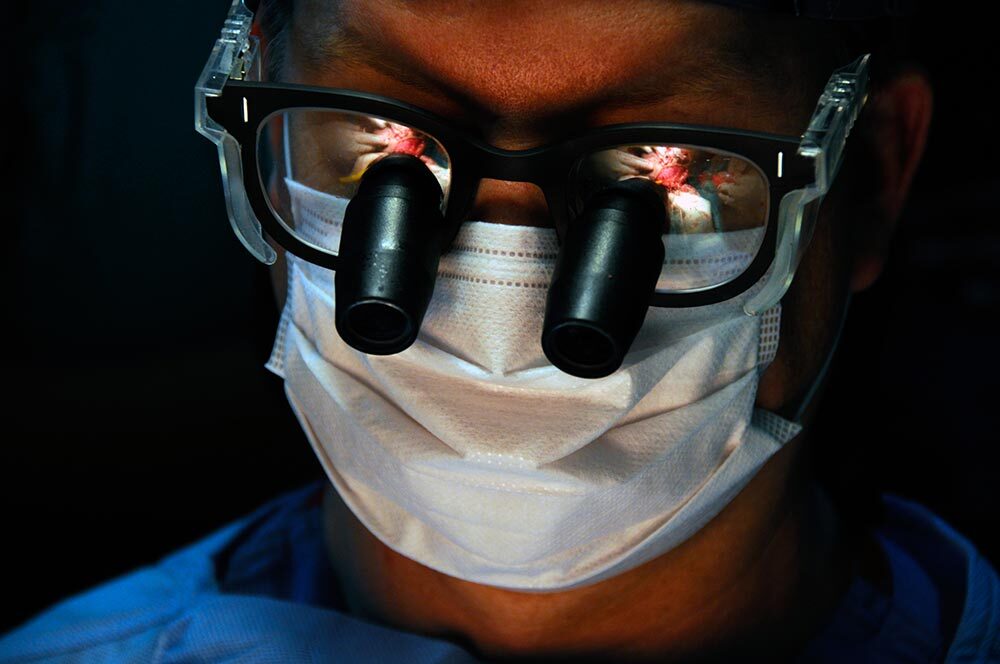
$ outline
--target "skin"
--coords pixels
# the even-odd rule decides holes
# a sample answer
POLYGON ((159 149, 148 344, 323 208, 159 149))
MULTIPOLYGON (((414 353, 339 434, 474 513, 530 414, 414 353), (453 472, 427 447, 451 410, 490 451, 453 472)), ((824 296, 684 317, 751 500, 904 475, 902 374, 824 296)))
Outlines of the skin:
MULTIPOLYGON (((331 489, 325 501, 327 545, 351 610, 365 618, 409 631, 455 639, 482 656, 495 659, 588 658, 622 661, 715 659, 756 654, 774 660, 794 653, 821 628, 856 572, 884 585, 885 564, 869 537, 852 535, 814 483, 804 454, 815 397, 804 418, 806 431, 783 448, 715 519, 681 546, 631 571, 590 586, 554 593, 519 593, 458 580, 429 569, 387 548, 359 523, 331 489)), ((344 0, 338 25, 349 39, 350 50, 307 58, 300 37, 316 30, 323 3, 306 3, 297 9, 285 69, 288 81, 369 91, 404 100, 450 118, 503 148, 522 149, 550 141, 569 130, 620 122, 657 121, 715 125, 792 135, 804 131, 824 80, 799 86, 753 86, 736 77, 714 82, 698 68, 699 56, 738 28, 736 11, 705 4, 652 2, 606 3, 580 1, 474 3, 431 0, 344 0)), ((784 303, 778 355, 761 379, 756 405, 788 416, 816 377, 832 343, 849 292, 865 289, 877 278, 884 258, 884 241, 892 232, 923 150, 932 107, 932 90, 923 74, 905 68, 870 98, 863 123, 872 136, 862 167, 848 160, 822 210, 819 224, 784 303), (858 201, 855 172, 874 179, 873 193, 858 201), (851 235, 859 225, 874 232, 851 235)), ((543 196, 532 184, 483 181, 470 217, 502 223, 550 225, 543 196)), ((275 270, 276 292, 282 297, 284 274, 275 270)))

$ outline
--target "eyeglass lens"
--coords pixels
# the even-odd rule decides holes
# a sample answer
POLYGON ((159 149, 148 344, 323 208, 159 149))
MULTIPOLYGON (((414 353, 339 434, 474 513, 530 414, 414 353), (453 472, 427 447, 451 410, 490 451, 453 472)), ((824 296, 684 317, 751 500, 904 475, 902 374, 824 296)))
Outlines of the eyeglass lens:
MULTIPOLYGON (((655 290, 664 293, 695 291, 720 286, 740 276, 752 262, 761 247, 769 217, 769 182, 760 168, 746 158, 714 148, 671 144, 630 144, 603 148, 579 158, 568 175, 567 186, 570 219, 580 213, 590 196, 618 180, 644 177, 656 185, 663 198, 668 215, 662 232, 666 258, 655 290)), ((451 159, 441 143, 425 133, 392 120, 346 110, 326 109, 288 109, 267 117, 260 129, 257 149, 258 167, 273 212, 286 229, 299 239, 329 253, 337 254, 344 210, 368 166, 387 154, 402 153, 418 157, 438 180, 447 201, 451 182, 451 159)))

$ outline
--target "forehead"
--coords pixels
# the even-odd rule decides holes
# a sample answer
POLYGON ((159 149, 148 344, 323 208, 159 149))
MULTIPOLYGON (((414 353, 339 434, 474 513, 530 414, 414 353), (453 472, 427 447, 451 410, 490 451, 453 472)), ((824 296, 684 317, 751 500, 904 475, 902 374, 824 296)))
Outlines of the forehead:
POLYGON ((811 104, 801 104, 800 90, 746 57, 750 34, 745 13, 704 2, 649 0, 614 2, 591 0, 342 0, 301 0, 296 3, 291 42, 292 60, 304 81, 324 85, 364 88, 452 114, 474 115, 480 122, 535 124, 587 117, 589 125, 641 119, 699 123, 718 115, 720 107, 729 106, 730 125, 774 131, 790 128, 799 134, 811 104), (643 117, 643 110, 670 117, 643 117))

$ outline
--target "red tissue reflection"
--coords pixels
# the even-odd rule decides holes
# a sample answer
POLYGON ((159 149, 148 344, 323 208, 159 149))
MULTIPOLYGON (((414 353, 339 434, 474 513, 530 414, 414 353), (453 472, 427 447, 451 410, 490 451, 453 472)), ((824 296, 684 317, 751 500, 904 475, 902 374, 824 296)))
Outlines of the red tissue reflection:
POLYGON ((374 134, 384 141, 385 147, 383 151, 387 153, 399 153, 419 157, 426 151, 426 141, 420 133, 408 127, 386 121, 386 126, 374 134))
POLYGON ((677 147, 657 146, 641 157, 647 162, 649 170, 649 178, 656 183, 662 185, 669 191, 677 191, 689 193, 695 193, 695 188, 687 184, 690 174, 692 158, 690 151, 677 147))

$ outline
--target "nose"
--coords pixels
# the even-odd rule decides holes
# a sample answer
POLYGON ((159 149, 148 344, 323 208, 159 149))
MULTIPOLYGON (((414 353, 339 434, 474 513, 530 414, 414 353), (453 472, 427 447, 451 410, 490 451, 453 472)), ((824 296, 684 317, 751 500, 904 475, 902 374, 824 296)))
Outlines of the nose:
POLYGON ((551 219, 543 192, 538 186, 531 183, 506 181, 490 179, 483 179, 479 185, 469 218, 473 220, 512 225, 543 227, 552 227, 553 223, 551 219))

